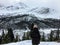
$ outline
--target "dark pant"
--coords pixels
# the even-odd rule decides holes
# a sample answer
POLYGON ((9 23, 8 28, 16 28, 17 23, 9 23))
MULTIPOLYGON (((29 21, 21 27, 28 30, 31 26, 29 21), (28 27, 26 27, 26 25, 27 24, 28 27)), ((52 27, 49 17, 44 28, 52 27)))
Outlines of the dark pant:
POLYGON ((39 39, 38 41, 36 40, 32 40, 32 45, 39 45, 40 43, 39 39))
POLYGON ((37 44, 31 44, 34 45, 39 45, 37 44))

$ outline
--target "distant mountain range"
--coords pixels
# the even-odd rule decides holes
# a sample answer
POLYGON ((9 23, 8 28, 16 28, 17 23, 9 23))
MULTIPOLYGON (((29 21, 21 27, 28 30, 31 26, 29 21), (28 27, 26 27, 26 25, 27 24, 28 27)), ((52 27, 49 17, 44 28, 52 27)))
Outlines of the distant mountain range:
POLYGON ((0 5, 0 15, 6 15, 9 14, 7 15, 12 14, 16 13, 14 14, 19 13, 26 14, 27 13, 34 14, 38 14, 39 15, 44 14, 44 15, 48 14, 48 15, 52 13, 52 14, 55 13, 55 9, 53 9, 46 7, 33 7, 35 8, 30 7, 27 5, 21 2, 17 3, 13 5, 7 6, 0 5))
POLYGON ((21 2, 17 3, 13 5, 7 6, 0 5, 0 30, 2 28, 6 28, 10 27, 16 29, 14 28, 19 29, 17 28, 22 29, 26 29, 26 27, 30 28, 31 23, 33 23, 33 22, 38 24, 39 26, 39 28, 58 28, 59 27, 60 29, 60 25, 59 22, 60 24, 60 19, 57 18, 60 16, 59 13, 56 12, 56 10, 48 7, 33 7, 35 8, 30 7, 25 4, 21 2))

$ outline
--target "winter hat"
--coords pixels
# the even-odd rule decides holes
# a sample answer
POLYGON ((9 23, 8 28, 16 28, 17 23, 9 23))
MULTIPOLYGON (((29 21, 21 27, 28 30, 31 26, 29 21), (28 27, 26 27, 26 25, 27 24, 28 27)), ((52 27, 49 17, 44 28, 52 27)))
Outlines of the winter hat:
POLYGON ((32 27, 34 28, 38 28, 38 26, 36 24, 32 27))

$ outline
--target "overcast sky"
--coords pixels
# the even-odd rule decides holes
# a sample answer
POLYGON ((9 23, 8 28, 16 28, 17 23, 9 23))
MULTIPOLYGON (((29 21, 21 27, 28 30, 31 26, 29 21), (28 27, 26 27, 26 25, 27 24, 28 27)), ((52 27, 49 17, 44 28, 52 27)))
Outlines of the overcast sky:
POLYGON ((3 5, 9 5, 19 2, 21 0, 0 0, 0 4, 3 5))
POLYGON ((36 5, 37 3, 37 5, 42 3, 43 5, 43 3, 46 4, 51 4, 51 2, 53 6, 53 4, 57 5, 60 5, 60 0, 0 0, 0 4, 3 5, 8 5, 13 4, 18 2, 22 2, 32 5, 36 5))
POLYGON ((42 2, 49 2, 46 0, 0 0, 0 4, 8 4, 6 5, 15 3, 20 2, 30 2, 28 3, 35 2, 33 3, 37 2, 35 3, 42 2))
POLYGON ((57 4, 58 3, 60 3, 60 0, 0 0, 0 4, 8 4, 6 5, 11 4, 13 4, 19 2, 24 2, 27 3, 25 2, 33 4, 37 3, 35 4, 40 3, 52 3, 53 2, 57 4))

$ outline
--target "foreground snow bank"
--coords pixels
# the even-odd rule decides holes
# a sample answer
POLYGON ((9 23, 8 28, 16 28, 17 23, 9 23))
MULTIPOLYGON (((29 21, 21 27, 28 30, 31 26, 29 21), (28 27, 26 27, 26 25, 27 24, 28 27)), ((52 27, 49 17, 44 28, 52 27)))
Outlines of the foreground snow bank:
MULTIPOLYGON (((4 44, 5 45, 32 45, 31 40, 27 40, 23 41, 14 43, 4 44)), ((42 42, 38 45, 60 45, 60 43, 54 42, 42 42)))

